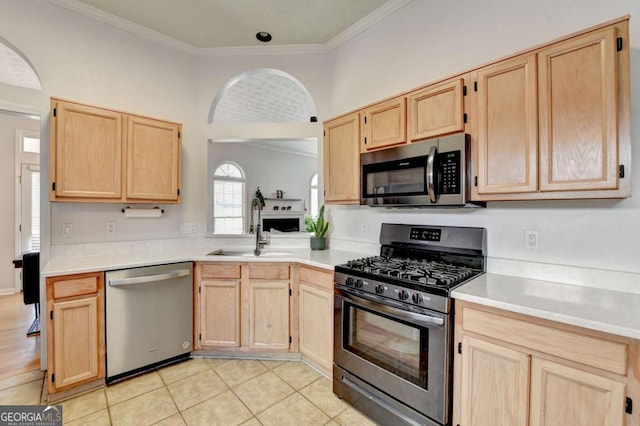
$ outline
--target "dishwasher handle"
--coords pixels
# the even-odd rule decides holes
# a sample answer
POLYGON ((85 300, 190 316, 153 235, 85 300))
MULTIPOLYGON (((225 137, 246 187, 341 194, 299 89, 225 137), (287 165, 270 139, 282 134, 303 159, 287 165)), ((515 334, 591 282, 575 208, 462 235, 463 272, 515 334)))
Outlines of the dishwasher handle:
POLYGON ((171 271, 166 273, 151 275, 127 278, 109 279, 109 286, 120 286, 153 282, 167 280, 181 277, 190 276, 190 269, 181 269, 179 270, 171 271))

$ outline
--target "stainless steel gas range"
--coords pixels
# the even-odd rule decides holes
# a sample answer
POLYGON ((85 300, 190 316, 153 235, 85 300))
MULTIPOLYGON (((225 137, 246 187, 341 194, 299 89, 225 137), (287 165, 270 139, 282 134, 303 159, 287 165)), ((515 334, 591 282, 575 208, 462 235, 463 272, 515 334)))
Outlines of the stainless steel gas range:
POLYGON ((400 424, 449 425, 451 413, 453 334, 453 300, 449 295, 453 288, 485 272, 486 230, 481 228, 390 224, 384 223, 380 235, 381 250, 379 256, 353 260, 335 267, 335 319, 333 389, 335 393, 381 424, 395 425, 400 424))

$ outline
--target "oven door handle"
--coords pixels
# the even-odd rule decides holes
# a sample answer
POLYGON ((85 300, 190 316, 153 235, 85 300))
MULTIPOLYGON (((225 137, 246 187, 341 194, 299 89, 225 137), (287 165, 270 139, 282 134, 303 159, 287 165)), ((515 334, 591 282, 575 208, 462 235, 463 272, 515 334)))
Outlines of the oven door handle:
POLYGON ((444 326, 444 319, 439 317, 407 311, 385 305, 381 303, 376 303, 361 297, 358 297, 335 288, 336 293, 343 298, 375 311, 378 311, 389 314, 401 319, 425 325, 444 326))
POLYGON ((435 169, 435 157, 437 154, 437 146, 432 146, 428 155, 426 172, 427 182, 427 190, 429 198, 432 203, 437 203, 437 196, 435 188, 435 175, 434 177, 435 169))

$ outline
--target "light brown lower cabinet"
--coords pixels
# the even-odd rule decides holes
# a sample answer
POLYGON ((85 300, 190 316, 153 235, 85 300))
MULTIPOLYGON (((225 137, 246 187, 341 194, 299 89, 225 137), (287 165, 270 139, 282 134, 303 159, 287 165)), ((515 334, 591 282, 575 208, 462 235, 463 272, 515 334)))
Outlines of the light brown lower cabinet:
POLYGON ((331 272, 303 266, 299 266, 298 298, 299 314, 299 346, 302 357, 329 376, 332 374, 333 354, 333 305, 333 276, 331 272))
POLYGON ((458 301, 456 308, 456 338, 457 350, 454 361, 454 407, 453 424, 464 426, 515 426, 520 425, 543 426, 616 426, 640 424, 639 416, 626 413, 629 400, 638 399, 640 391, 640 362, 628 357, 638 357, 639 342, 629 339, 458 301))
POLYGON ((55 400, 55 394, 76 387, 94 382, 101 385, 105 376, 104 311, 104 300, 103 273, 99 272, 47 278, 47 350, 48 390, 51 400, 55 400))
POLYGON ((221 351, 245 351, 278 352, 289 351, 291 346, 290 313, 290 274, 291 266, 287 263, 199 263, 196 269, 196 302, 199 312, 196 316, 196 348, 221 351))

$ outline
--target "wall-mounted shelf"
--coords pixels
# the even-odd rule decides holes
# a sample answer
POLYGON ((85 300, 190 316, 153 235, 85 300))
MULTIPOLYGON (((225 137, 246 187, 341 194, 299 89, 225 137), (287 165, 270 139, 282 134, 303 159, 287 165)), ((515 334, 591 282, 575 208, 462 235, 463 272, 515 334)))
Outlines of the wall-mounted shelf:
POLYGON ((266 197, 263 199, 271 201, 288 202, 297 202, 304 201, 301 199, 283 198, 268 198, 266 197))

